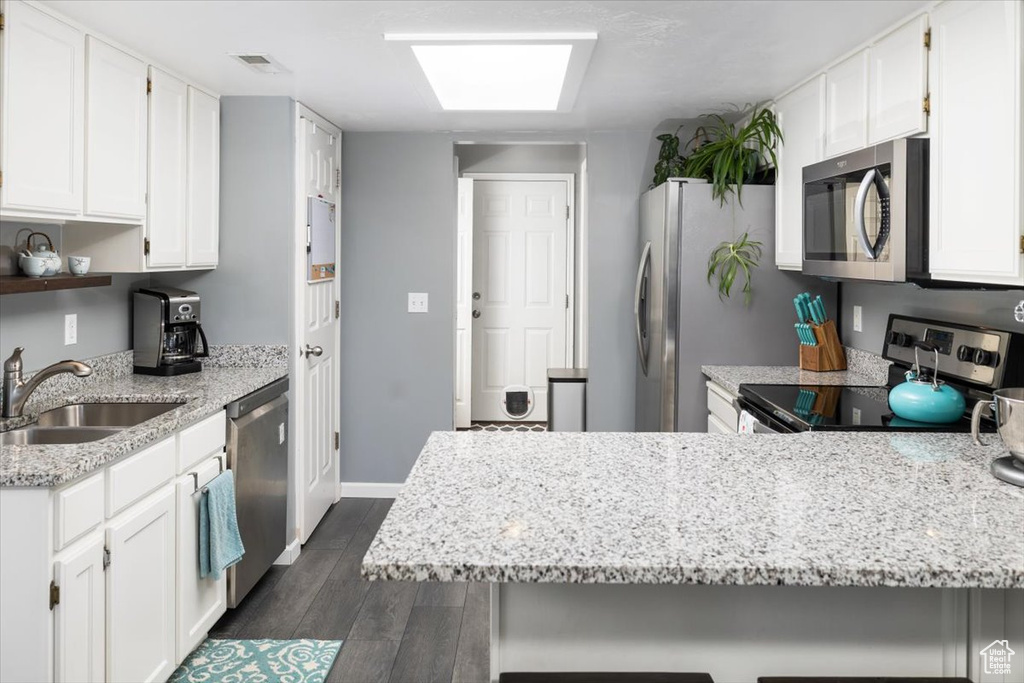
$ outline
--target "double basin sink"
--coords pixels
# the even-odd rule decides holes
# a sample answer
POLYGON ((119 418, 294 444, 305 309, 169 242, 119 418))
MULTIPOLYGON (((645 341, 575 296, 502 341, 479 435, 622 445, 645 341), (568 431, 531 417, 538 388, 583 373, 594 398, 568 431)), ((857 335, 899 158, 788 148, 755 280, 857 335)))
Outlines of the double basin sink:
POLYGON ((0 433, 0 444, 9 445, 72 444, 96 441, 110 436, 179 407, 183 403, 80 403, 65 406, 41 413, 36 424, 6 432, 0 433))

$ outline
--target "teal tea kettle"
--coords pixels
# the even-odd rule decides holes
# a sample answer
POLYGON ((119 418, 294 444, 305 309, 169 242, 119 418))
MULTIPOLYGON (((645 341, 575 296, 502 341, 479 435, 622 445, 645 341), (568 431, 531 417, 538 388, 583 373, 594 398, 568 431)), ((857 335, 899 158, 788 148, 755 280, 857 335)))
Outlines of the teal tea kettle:
POLYGON ((888 397, 889 407, 898 417, 918 422, 937 424, 951 423, 963 418, 966 406, 965 399, 961 392, 938 379, 939 351, 932 345, 919 342, 915 344, 915 362, 913 367, 905 373, 906 381, 891 390, 888 397), (935 367, 931 378, 923 377, 918 352, 922 349, 935 352, 935 367))

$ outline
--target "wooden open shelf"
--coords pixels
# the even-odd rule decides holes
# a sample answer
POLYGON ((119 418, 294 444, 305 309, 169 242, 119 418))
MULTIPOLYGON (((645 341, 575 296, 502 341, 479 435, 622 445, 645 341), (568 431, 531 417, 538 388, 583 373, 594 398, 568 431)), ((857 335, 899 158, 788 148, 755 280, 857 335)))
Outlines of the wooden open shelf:
POLYGON ((89 274, 81 276, 77 276, 64 273, 53 276, 34 278, 21 275, 6 275, 0 276, 0 295, 82 288, 110 286, 112 281, 111 274, 89 274))

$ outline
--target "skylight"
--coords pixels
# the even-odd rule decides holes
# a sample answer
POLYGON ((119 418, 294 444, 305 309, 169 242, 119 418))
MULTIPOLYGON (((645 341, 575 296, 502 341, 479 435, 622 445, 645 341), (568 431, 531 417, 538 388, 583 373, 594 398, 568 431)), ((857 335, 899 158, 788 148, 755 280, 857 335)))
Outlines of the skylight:
POLYGON ((569 111, 573 105, 597 36, 591 34, 556 34, 384 35, 385 39, 394 45, 403 60, 409 62, 421 94, 432 108, 448 111, 569 111))

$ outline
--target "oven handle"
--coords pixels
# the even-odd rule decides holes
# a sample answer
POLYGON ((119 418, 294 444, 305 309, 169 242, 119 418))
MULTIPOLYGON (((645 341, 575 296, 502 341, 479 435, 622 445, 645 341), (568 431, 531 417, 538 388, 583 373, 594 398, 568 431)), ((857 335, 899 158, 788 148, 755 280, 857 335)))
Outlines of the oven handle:
POLYGON ((876 260, 880 255, 888 239, 890 232, 890 196, 889 189, 881 175, 876 169, 872 168, 866 174, 859 187, 854 206, 854 222, 858 231, 859 242, 863 252, 870 260, 876 260), (879 232, 874 245, 870 240, 867 233, 864 211, 869 189, 873 184, 879 193, 881 214, 879 232))

